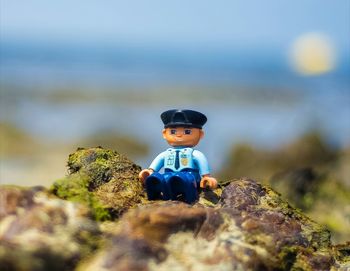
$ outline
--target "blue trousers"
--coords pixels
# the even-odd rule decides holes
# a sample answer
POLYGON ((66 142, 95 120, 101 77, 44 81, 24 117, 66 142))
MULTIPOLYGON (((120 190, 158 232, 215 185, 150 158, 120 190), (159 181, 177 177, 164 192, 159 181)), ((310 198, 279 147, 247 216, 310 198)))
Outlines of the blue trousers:
POLYGON ((154 200, 158 199, 167 200, 177 200, 179 196, 183 196, 185 202, 190 203, 195 202, 198 198, 198 189, 201 178, 198 171, 187 171, 177 172, 167 171, 162 174, 157 172, 152 174, 147 178, 145 182, 147 194, 149 200, 154 200))

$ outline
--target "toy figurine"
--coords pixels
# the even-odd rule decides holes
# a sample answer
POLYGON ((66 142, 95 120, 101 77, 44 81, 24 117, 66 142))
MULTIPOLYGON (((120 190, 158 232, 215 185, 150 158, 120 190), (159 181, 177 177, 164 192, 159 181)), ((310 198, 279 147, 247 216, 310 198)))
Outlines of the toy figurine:
POLYGON ((199 186, 202 188, 208 187, 212 189, 217 188, 217 180, 210 176, 210 171, 207 160, 203 153, 193 149, 198 143, 204 135, 202 126, 206 123, 207 119, 205 115, 199 112, 191 110, 169 110, 161 113, 161 118, 164 124, 163 137, 172 147, 161 153, 157 156, 151 164, 148 169, 144 169, 139 173, 139 177, 146 187, 147 195, 149 200, 161 199, 164 200, 177 200, 182 198, 186 203, 194 203, 198 198, 198 192, 199 186), (164 173, 158 172, 164 167, 164 173))

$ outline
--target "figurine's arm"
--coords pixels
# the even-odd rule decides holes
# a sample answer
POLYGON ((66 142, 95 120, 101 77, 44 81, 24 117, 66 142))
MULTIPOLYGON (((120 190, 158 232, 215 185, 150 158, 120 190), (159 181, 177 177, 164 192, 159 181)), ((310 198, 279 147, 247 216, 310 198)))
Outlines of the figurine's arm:
POLYGON ((165 152, 162 152, 155 158, 151 164, 148 169, 143 169, 139 174, 139 178, 143 184, 145 182, 146 178, 154 172, 157 171, 157 172, 164 166, 164 162, 165 152))
POLYGON ((200 187, 202 188, 206 188, 207 186, 211 189, 215 189, 217 186, 217 180, 213 177, 210 176, 210 174, 206 175, 203 175, 200 182, 200 187))
POLYGON ((143 169, 139 174, 138 176, 140 181, 143 183, 144 183, 148 176, 149 176, 155 171, 152 169, 143 169))
POLYGON ((200 187, 203 188, 207 187, 207 186, 212 189, 215 189, 217 186, 217 180, 213 177, 210 176, 210 170, 208 162, 204 154, 199 151, 195 150, 194 149, 193 154, 194 160, 197 165, 199 169, 199 172, 201 176, 200 187))

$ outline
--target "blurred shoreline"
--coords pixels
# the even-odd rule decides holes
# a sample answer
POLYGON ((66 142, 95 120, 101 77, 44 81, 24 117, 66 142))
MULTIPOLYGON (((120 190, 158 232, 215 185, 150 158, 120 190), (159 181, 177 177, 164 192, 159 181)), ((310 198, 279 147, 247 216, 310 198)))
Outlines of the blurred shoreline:
POLYGON ((339 52, 336 69, 327 74, 319 76, 301 76, 292 71, 288 58, 288 48, 240 47, 212 49, 181 47, 172 47, 132 45, 117 46, 77 44, 56 44, 22 41, 2 41, 0 45, 1 63, 0 67, 1 83, 16 84, 21 87, 43 87, 49 90, 58 87, 82 86, 86 88, 96 87, 104 89, 113 88, 133 87, 139 89, 160 85, 165 86, 179 86, 183 85, 220 87, 221 86, 270 87, 288 88, 298 92, 308 84, 335 82, 348 86, 350 80, 348 76, 350 69, 350 54, 348 50, 339 52))
MULTIPOLYGON (((207 155, 214 172, 220 171, 228 156, 228 148, 241 142, 266 148, 277 148, 312 130, 320 131, 327 141, 336 147, 345 148, 350 144, 350 79, 345 75, 350 71, 349 58, 346 54, 336 70, 321 76, 302 77, 291 71, 282 52, 268 52, 251 48, 234 51, 178 50, 174 48, 169 49, 128 47, 109 48, 89 46, 53 46, 45 44, 25 44, 11 43, 1 43, 0 88, 1 107, 0 122, 12 125, 44 145, 67 150, 66 156, 77 147, 89 147, 85 139, 103 135, 110 138, 116 135, 128 137, 141 144, 147 146, 148 152, 132 158, 143 167, 147 166, 157 153, 167 147, 160 134, 162 127, 159 116, 162 111, 171 108, 194 108, 205 113, 209 120, 205 128, 206 136, 198 147, 207 155)), ((3 164, 3 171, 11 172, 9 164, 3 164)), ((64 162, 63 153, 59 161, 64 162)), ((23 177, 15 177, 18 182, 23 177)))

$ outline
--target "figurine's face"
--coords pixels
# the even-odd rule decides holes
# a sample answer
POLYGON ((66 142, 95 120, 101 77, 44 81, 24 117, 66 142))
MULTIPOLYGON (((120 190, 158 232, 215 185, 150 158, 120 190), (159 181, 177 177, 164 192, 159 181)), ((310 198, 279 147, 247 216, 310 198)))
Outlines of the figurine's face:
POLYGON ((200 140, 204 135, 204 133, 202 129, 196 128, 178 127, 175 127, 171 128, 167 128, 163 129, 162 134, 163 132, 163 138, 167 141, 169 145, 174 146, 181 146, 192 147, 197 145, 200 140))

